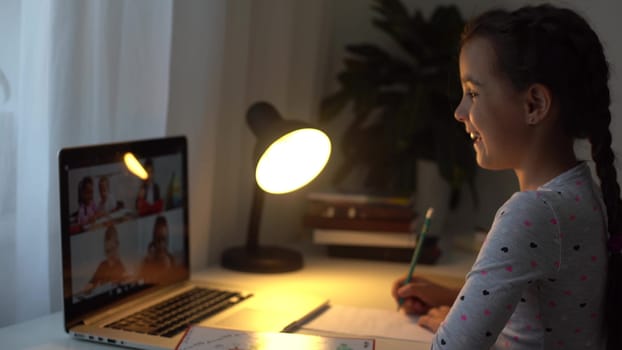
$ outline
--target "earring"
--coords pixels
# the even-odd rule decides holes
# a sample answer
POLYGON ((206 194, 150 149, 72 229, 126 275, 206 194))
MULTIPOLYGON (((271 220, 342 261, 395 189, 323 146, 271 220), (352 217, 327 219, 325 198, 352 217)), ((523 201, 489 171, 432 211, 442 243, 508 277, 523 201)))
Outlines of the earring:
POLYGON ((528 120, 528 124, 530 125, 534 125, 536 124, 536 120, 535 118, 531 118, 528 120))

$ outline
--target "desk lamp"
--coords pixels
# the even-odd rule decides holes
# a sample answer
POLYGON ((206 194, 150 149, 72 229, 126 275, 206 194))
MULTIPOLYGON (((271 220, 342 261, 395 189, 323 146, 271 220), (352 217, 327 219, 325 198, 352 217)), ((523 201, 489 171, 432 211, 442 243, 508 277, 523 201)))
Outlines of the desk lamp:
POLYGON ((223 254, 221 262, 223 267, 240 271, 262 273, 272 273, 294 271, 302 268, 303 262, 302 255, 296 251, 276 246, 259 245, 259 233, 261 214, 265 192, 276 194, 282 194, 292 192, 308 184, 321 172, 327 163, 331 152, 331 144, 327 134, 303 122, 284 120, 273 106, 266 102, 257 102, 250 107, 246 116, 248 125, 257 138, 253 159, 255 166, 255 185, 248 229, 246 245, 227 249, 223 254))

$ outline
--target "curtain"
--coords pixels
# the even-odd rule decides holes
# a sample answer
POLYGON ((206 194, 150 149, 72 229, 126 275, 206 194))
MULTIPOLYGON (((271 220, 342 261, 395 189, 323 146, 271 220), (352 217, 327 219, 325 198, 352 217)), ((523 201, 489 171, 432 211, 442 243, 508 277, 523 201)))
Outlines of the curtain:
POLYGON ((94 1, 70 0, 9 0, 11 11, 20 18, 12 23, 18 27, 19 40, 13 47, 15 51, 2 53, 3 57, 15 55, 19 63, 8 68, 6 79, 12 93, 10 103, 5 103, 0 115, 2 161, 0 188, 2 199, 0 218, 2 225, 0 252, 0 273, 2 285, 0 289, 0 326, 28 319, 60 309, 61 293, 60 229, 58 207, 57 152, 61 147, 160 136, 166 133, 169 71, 173 5, 171 0, 94 1))
POLYGON ((14 303, 15 297, 15 291, 12 286, 15 282, 15 273, 14 268, 16 256, 15 251, 15 232, 16 192, 15 188, 16 180, 15 164, 16 160, 16 123, 15 112, 16 108, 14 83, 17 75, 19 40, 20 23, 19 19, 20 7, 18 0, 0 2, 0 311, 0 326, 4 325, 15 317, 14 303))

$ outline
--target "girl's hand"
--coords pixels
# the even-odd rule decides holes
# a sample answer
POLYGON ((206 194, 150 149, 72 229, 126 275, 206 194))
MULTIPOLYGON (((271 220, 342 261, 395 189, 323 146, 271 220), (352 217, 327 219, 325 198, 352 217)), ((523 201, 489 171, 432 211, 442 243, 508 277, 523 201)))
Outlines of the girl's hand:
POLYGON ((435 333, 436 333, 441 324, 446 317, 451 307, 445 306, 441 306, 439 307, 430 309, 426 315, 420 317, 418 323, 421 326, 435 333))
POLYGON ((451 305, 457 296, 458 291, 435 283, 421 277, 414 276, 408 284, 404 284, 406 277, 405 276, 393 282, 392 291, 392 296, 399 302, 400 297, 403 301, 401 308, 408 314, 424 315, 433 307, 446 306, 451 305))

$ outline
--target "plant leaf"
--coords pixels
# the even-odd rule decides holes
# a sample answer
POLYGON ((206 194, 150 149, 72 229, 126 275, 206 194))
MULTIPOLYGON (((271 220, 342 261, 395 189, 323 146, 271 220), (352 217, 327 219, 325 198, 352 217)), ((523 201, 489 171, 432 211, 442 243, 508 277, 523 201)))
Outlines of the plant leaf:
POLYGON ((319 121, 321 122, 325 122, 333 120, 345 107, 349 101, 349 97, 346 91, 342 90, 326 97, 321 101, 319 121))
POLYGON ((346 107, 351 105, 352 119, 343 134, 340 146, 345 158, 334 177, 337 182, 350 180, 350 174, 364 172, 364 179, 360 186, 367 192, 412 194, 416 189, 416 159, 427 159, 437 162, 441 176, 450 184, 452 209, 461 196, 461 189, 465 183, 473 192, 476 166, 470 140, 453 117, 453 111, 462 96, 457 70, 457 57, 459 40, 464 22, 456 6, 437 6, 427 21, 419 10, 410 13, 400 0, 372 0, 373 15, 372 24, 392 39, 397 48, 389 50, 372 43, 360 43, 346 46, 343 70, 337 76, 340 87, 338 91, 324 98, 320 107, 322 120, 332 120, 340 115, 346 107))

